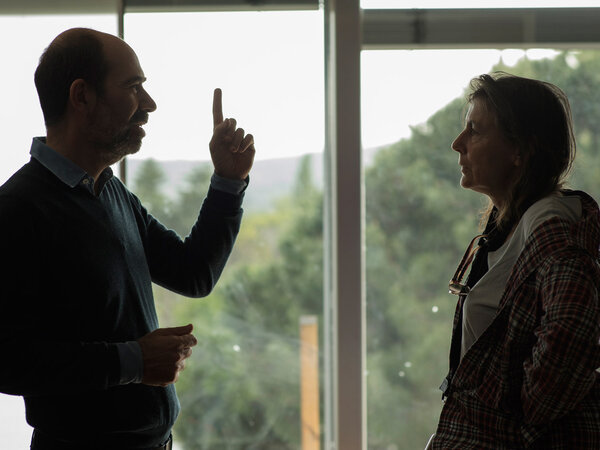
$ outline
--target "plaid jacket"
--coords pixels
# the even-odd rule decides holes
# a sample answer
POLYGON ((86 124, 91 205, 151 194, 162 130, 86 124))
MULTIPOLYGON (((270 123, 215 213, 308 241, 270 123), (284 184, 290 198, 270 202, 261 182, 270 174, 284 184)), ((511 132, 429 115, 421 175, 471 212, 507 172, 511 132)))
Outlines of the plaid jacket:
MULTIPOLYGON (((594 200, 585 193, 577 192, 582 200, 583 212, 581 220, 573 224, 555 217, 541 224, 529 238, 512 271, 499 304, 499 310, 493 322, 467 352, 456 368, 451 366, 451 379, 445 391, 445 400, 432 449, 600 449, 600 374, 597 370, 600 366, 600 306, 599 302, 600 272, 598 249, 600 242, 599 209, 594 200)), ((455 313, 453 338, 458 334, 462 297, 455 313)))

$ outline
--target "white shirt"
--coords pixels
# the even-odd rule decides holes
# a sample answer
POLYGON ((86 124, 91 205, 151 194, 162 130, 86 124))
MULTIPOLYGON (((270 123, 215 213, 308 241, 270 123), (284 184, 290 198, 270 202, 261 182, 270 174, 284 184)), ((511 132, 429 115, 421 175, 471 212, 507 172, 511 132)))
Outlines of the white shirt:
POLYGON ((498 310, 499 302, 512 269, 523 249, 526 241, 536 228, 548 219, 558 216, 571 222, 575 222, 581 217, 582 211, 581 199, 577 196, 564 196, 556 194, 541 199, 528 208, 517 225, 513 233, 498 250, 488 253, 488 272, 475 284, 466 297, 463 309, 461 359, 466 352, 492 322, 498 310))

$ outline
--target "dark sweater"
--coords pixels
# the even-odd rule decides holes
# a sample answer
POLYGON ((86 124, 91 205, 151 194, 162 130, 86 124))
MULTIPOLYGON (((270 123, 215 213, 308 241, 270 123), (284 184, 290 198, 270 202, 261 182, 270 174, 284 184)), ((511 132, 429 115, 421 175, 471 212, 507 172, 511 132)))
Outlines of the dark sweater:
POLYGON ((150 447, 166 441, 180 408, 173 385, 164 388, 135 384, 119 385, 120 363, 115 343, 135 340, 158 327, 151 285, 151 281, 187 296, 200 297, 209 294, 223 270, 240 226, 242 197, 210 189, 190 235, 184 241, 148 214, 137 198, 116 178, 109 179, 98 198, 81 186, 69 187, 33 158, 0 188, 0 358, 0 392, 25 396, 27 423, 56 437, 97 443, 99 448, 150 447))

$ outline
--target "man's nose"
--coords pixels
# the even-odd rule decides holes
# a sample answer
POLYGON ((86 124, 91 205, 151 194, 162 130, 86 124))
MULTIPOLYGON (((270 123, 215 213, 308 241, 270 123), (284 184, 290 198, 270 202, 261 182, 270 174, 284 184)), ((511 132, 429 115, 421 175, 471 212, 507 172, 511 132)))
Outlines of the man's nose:
POLYGON ((146 112, 152 112, 156 110, 157 106, 155 102, 145 89, 143 89, 142 92, 142 98, 140 101, 140 109, 146 112))

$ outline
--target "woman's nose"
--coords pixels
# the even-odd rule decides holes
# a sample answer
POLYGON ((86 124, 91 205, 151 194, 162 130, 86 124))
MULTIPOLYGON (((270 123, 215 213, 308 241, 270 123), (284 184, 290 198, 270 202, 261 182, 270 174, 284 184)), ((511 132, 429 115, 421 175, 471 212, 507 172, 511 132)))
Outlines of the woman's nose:
POLYGON ((460 153, 463 151, 464 147, 463 142, 463 138, 466 130, 465 130, 459 134, 452 143, 451 146, 452 149, 460 153))

